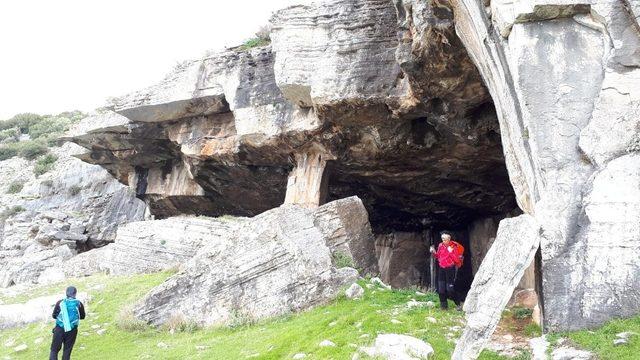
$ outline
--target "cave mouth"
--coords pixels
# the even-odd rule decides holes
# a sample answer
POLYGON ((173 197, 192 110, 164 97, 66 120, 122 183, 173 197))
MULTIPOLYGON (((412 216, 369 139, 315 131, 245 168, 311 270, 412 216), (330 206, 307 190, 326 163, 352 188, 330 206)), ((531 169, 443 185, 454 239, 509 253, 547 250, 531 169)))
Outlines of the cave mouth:
POLYGON ((356 194, 366 206, 375 239, 376 251, 381 279, 395 288, 413 287, 434 288, 438 267, 429 252, 429 246, 437 247, 440 242, 440 232, 446 230, 453 234, 453 239, 465 247, 464 262, 457 275, 456 288, 461 294, 466 295, 481 261, 495 238, 499 220, 520 214, 505 163, 498 120, 493 103, 488 101, 460 115, 452 115, 444 122, 442 116, 425 115, 399 120, 391 126, 380 125, 374 130, 383 139, 393 139, 385 143, 386 148, 364 149, 362 143, 367 134, 358 133, 359 129, 351 130, 358 152, 346 152, 328 167, 329 177, 327 202, 356 194), (361 156, 375 151, 376 155, 361 156))

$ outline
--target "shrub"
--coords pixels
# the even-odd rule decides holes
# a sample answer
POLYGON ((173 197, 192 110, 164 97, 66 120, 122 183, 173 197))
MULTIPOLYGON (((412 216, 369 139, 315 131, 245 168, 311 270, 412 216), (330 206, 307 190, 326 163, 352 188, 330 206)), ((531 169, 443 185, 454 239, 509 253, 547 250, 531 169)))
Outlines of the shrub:
POLYGON ((35 165, 34 168, 34 173, 37 177, 51 170, 57 160, 57 156, 53 154, 47 154, 43 156, 42 156, 37 160, 35 165))
POLYGON ((0 161, 9 159, 10 158, 17 156, 17 149, 13 147, 7 146, 0 146, 0 161))
POLYGON ((74 196, 78 194, 79 194, 82 189, 83 188, 78 185, 73 185, 69 187, 68 191, 69 195, 74 196))
POLYGON ((10 129, 1 130, 0 133, 0 141, 3 141, 7 139, 11 138, 15 141, 18 137, 20 133, 18 128, 8 128, 10 129))
POLYGON ((39 122, 29 127, 29 134, 31 137, 31 139, 36 139, 42 137, 43 135, 56 134, 62 133, 67 130, 72 123, 70 119, 63 117, 48 117, 43 119, 39 122))
POLYGON ((116 326, 121 329, 125 331, 134 332, 138 332, 146 330, 149 326, 146 322, 137 318, 133 315, 133 311, 131 307, 125 307, 120 311, 116 317, 116 326))
POLYGON ((255 36, 259 39, 266 40, 264 41, 270 42, 270 35, 272 28, 269 23, 268 25, 261 26, 257 32, 256 31, 255 36))
POLYGON ((513 317, 517 319, 525 319, 531 317, 533 312, 531 309, 520 307, 514 307, 512 310, 513 317))
POLYGON ((9 186, 7 190, 7 193, 10 194, 14 194, 19 193, 22 189, 24 185, 24 183, 19 181, 13 181, 9 186))
POLYGON ((177 315, 172 315, 163 325, 164 328, 169 331, 180 332, 185 332, 189 333, 197 331, 200 327, 196 322, 186 320, 183 316, 177 315))
POLYGON ((338 268, 350 267, 354 268, 355 264, 353 263, 353 259, 347 254, 342 251, 338 250, 337 250, 332 253, 333 262, 335 267, 338 268))
POLYGON ((16 144, 18 148, 18 155, 28 160, 32 160, 38 157, 47 153, 49 149, 45 145, 37 141, 25 141, 16 144))
POLYGON ((17 205, 6 209, 1 213, 0 214, 0 218, 7 218, 15 215, 26 210, 25 208, 19 205, 17 205))
POLYGON ((22 113, 14 116, 10 119, 5 121, 0 121, 0 130, 3 130, 13 128, 18 128, 20 132, 24 134, 28 133, 29 127, 37 123, 42 120, 42 116, 32 113, 22 113))

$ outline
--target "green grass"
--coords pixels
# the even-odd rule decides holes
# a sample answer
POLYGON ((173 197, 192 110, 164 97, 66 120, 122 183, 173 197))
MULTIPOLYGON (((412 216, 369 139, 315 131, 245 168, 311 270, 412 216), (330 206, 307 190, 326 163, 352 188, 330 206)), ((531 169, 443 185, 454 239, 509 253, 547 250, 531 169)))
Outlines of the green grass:
POLYGON ((270 42, 269 40, 257 37, 247 40, 241 45, 238 48, 243 51, 246 50, 256 47, 264 46, 269 44, 270 42))
POLYGON ((638 359, 638 354, 640 354, 640 316, 636 316, 628 319, 619 319, 613 320, 601 327, 593 330, 586 330, 571 332, 557 333, 548 335, 549 342, 553 345, 560 338, 567 338, 574 345, 580 348, 593 352, 602 360, 613 360, 638 359), (634 335, 629 338, 629 344, 617 346, 612 345, 617 333, 628 331, 634 332, 639 335, 634 335))
MULTIPOLYGON (((80 332, 74 352, 74 357, 82 359, 242 359, 255 354, 257 359, 277 359, 290 358, 297 353, 307 353, 306 359, 349 359, 356 350, 354 346, 370 346, 378 333, 395 333, 411 335, 429 342, 435 350, 435 359, 449 359, 455 343, 446 338, 445 334, 452 332, 449 327, 461 324, 462 314, 453 310, 444 312, 436 308, 421 307, 409 309, 405 304, 412 298, 421 301, 437 301, 437 296, 431 293, 417 297, 414 291, 394 291, 366 289, 364 297, 359 300, 350 300, 342 297, 331 303, 302 313, 259 322, 251 325, 238 323, 234 328, 184 329, 188 331, 171 333, 165 329, 155 329, 124 320, 129 332, 117 326, 124 323, 122 313, 151 288, 164 280, 169 273, 123 277, 110 277, 99 275, 68 282, 76 285, 80 291, 88 291, 94 299, 87 305, 88 317, 80 324, 80 332), (325 348, 318 346, 325 338, 332 341, 338 346, 325 348), (99 325, 107 332, 99 336, 91 325, 99 325), (427 315, 438 319, 434 325, 426 320, 427 315), (158 347, 159 342, 168 345, 167 349, 158 347), (391 319, 400 320, 399 324, 391 323, 391 319), (97 284, 104 284, 104 288, 97 288, 97 284)), ((13 359, 47 358, 52 323, 32 324, 23 328, 0 331, 0 359, 8 355, 13 359), (17 339, 13 347, 24 342, 29 346, 25 352, 14 353, 13 348, 4 347, 5 339, 17 339), (38 338, 45 339, 39 345, 33 342, 38 338)), ((4 303, 25 301, 29 298, 62 291, 65 284, 31 289, 29 293, 1 299, 4 303)))

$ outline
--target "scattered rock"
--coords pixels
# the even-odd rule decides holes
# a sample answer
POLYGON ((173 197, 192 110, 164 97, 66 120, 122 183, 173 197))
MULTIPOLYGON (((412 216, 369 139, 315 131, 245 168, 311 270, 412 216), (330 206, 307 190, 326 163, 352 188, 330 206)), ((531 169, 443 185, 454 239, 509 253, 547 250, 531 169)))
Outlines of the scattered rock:
POLYGON ((390 322, 394 324, 402 324, 402 321, 400 321, 396 319, 391 319, 390 322))
POLYGON ((23 343, 23 344, 17 346, 12 349, 16 352, 21 352, 27 350, 28 346, 27 345, 23 343))
POLYGON ((629 331, 625 331, 627 332, 623 332, 616 334, 616 337, 622 339, 628 340, 631 336, 637 335, 637 333, 629 331))
POLYGON ((34 344, 38 345, 39 344, 43 342, 45 340, 41 337, 39 337, 34 340, 34 344))
POLYGON ((426 359, 434 354, 433 348, 427 343, 419 339, 407 335, 391 334, 382 334, 377 336, 373 347, 361 347, 360 350, 371 357, 381 357, 388 360, 417 360, 426 359))
POLYGON ((546 352, 550 344, 547 340, 545 335, 530 339, 529 341, 529 345, 532 351, 533 360, 547 360, 547 356, 546 352))
POLYGON ((318 344, 320 345, 318 346, 323 347, 335 347, 336 345, 332 341, 328 340, 324 340, 318 344))
POLYGON ((425 305, 425 303, 423 302, 416 301, 415 299, 411 299, 407 304, 407 307, 411 309, 412 308, 421 307, 425 305))
POLYGON ((429 317, 431 316, 427 317, 426 316, 426 320, 429 322, 434 324, 437 323, 437 319, 436 319, 433 317, 429 317))
POLYGON ((99 335, 103 335, 106 331, 106 329, 100 329, 96 331, 96 334, 99 335))
POLYGON ((157 347, 160 348, 165 349, 169 348, 169 345, 163 342, 159 342, 158 344, 157 342, 157 347))
POLYGON ((552 360, 591 360, 594 358, 593 354, 587 351, 583 350, 579 350, 572 347, 566 346, 562 346, 564 347, 557 348, 552 351, 552 360))
POLYGON ((348 288, 345 292, 346 297, 350 299, 357 299, 361 298, 364 294, 364 290, 359 284, 355 283, 348 288))
POLYGON ((372 277, 374 278, 371 278, 370 282, 373 284, 388 290, 392 289, 390 288, 392 287, 384 283, 381 279, 377 277, 372 277))
POLYGON ((624 345, 628 344, 628 340, 627 339, 619 338, 614 340, 613 342, 614 346, 624 345))
POLYGON ((293 355, 292 359, 302 359, 306 357, 306 354, 302 353, 298 353, 294 355, 293 355))
POLYGON ((209 347, 208 346, 200 345, 196 345, 195 348, 200 351, 205 350, 209 347))

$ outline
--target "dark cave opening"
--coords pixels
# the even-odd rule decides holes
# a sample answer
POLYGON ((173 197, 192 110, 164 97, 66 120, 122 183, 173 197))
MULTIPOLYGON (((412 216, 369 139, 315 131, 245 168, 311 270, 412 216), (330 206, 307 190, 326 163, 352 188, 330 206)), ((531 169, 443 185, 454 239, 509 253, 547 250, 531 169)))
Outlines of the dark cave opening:
POLYGON ((331 165, 328 201, 355 195, 359 196, 365 205, 376 240, 376 251, 381 279, 395 288, 417 287, 434 288, 438 266, 429 253, 429 246, 437 247, 440 242, 440 231, 451 231, 455 240, 465 247, 464 265, 457 271, 456 290, 466 296, 481 261, 496 236, 499 220, 520 214, 506 168, 497 116, 492 102, 486 102, 464 112, 463 116, 456 116, 443 120, 442 116, 425 115, 400 120, 392 126, 380 125, 376 130, 381 139, 389 139, 382 149, 378 148, 353 154, 346 152, 331 165))

